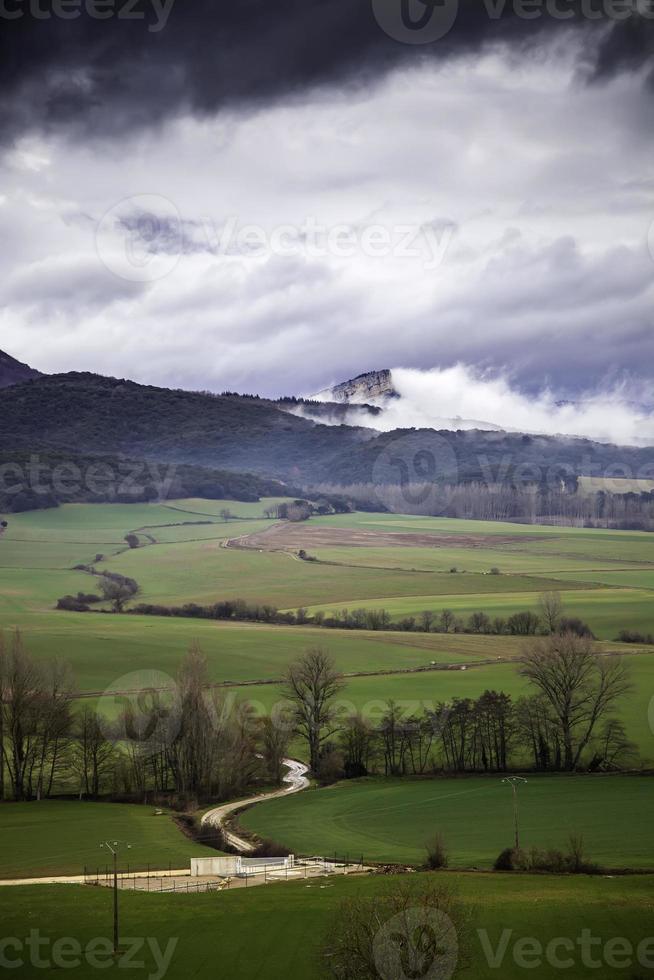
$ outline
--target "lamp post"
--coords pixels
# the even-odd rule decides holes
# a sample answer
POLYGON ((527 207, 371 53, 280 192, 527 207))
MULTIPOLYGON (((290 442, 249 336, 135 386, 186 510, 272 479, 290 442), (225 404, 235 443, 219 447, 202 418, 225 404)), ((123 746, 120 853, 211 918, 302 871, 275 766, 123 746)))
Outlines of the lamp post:
POLYGON ((110 851, 113 857, 113 875, 114 879, 113 888, 113 948, 114 956, 119 955, 119 928, 118 905, 118 897, 117 856, 122 842, 128 849, 132 846, 127 843, 113 840, 102 842, 100 846, 105 847, 110 851))
POLYGON ((513 797, 514 820, 515 842, 515 849, 520 850, 519 820, 518 803, 518 786, 527 783, 527 779, 517 776, 513 776, 502 779, 503 784, 511 785, 513 797))

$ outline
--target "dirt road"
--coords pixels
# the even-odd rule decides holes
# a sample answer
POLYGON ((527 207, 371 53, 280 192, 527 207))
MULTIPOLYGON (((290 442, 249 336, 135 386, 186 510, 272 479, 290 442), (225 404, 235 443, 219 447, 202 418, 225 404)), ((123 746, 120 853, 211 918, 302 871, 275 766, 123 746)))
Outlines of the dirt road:
POLYGON ((309 781, 306 775, 308 767, 297 760, 285 759, 284 764, 288 771, 283 781, 285 785, 282 789, 250 798, 246 800, 224 804, 207 812, 203 817, 201 822, 203 826, 212 826, 222 828, 226 841, 232 846, 244 853, 250 853, 254 848, 250 842, 225 829, 224 823, 228 816, 246 807, 263 801, 297 793, 309 787, 309 781))

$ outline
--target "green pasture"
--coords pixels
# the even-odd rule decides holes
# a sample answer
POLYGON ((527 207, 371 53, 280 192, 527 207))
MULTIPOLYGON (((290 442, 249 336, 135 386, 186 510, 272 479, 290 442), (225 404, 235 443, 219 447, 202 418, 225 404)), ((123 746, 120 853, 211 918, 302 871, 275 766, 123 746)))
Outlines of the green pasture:
POLYGON ((518 656, 521 643, 515 638, 409 633, 326 630, 310 627, 288 627, 191 619, 46 612, 40 617, 17 617, 10 622, 22 627, 28 648, 37 657, 58 657, 71 662, 80 691, 100 691, 120 677, 133 671, 155 669, 174 675, 191 642, 196 640, 207 655, 211 680, 242 682, 280 678, 289 663, 310 646, 321 646, 327 649, 340 669, 346 672, 377 670, 404 670, 436 663, 463 663, 495 656, 518 656))
MULTIPOLYGON (((454 975, 455 980, 522 980, 527 971, 544 980, 556 980, 562 973, 577 980, 600 975, 603 980, 650 975, 638 965, 634 949, 652 936, 654 880, 653 876, 605 878, 494 875, 449 873, 430 876, 429 881, 450 890, 470 910, 466 961, 454 975), (563 936, 572 944, 573 968, 563 971, 545 961, 528 971, 514 955, 515 942, 535 936, 544 945, 563 936), (632 972, 608 963, 606 943, 620 936, 631 944, 632 972), (591 950, 596 967, 584 966, 577 940, 584 929, 597 939, 591 950), (508 929, 505 955, 493 967, 484 949, 496 949, 508 929)), ((422 886, 424 877, 413 875, 400 878, 356 877, 271 884, 256 888, 189 896, 121 893, 120 906, 124 937, 151 937, 163 953, 173 938, 166 980, 184 980, 195 976, 256 977, 260 980, 318 980, 329 976, 320 952, 338 906, 346 899, 378 896, 395 887, 422 886)), ((38 925, 41 937, 51 940, 38 951, 45 957, 51 955, 53 942, 64 935, 77 939, 83 947, 99 937, 111 937, 112 898, 110 890, 65 886, 26 886, 0 890, 0 910, 4 936, 27 938, 31 927, 38 925)), ((9 946, 8 957, 22 957, 21 978, 37 980, 45 971, 31 962, 28 948, 9 946)), ((145 943, 136 957, 144 965, 138 972, 151 979, 162 980, 161 964, 145 943)), ((65 970, 74 978, 87 978, 94 970, 83 960, 65 970)), ((107 975, 126 972, 106 957, 107 975)), ((566 955, 559 945, 555 953, 566 955)))
MULTIPOLYGON (((240 824, 261 836, 279 841, 298 854, 331 853, 363 855, 365 860, 420 863, 425 859, 425 842, 438 831, 444 835, 452 866, 489 868, 502 849, 513 844, 512 790, 495 776, 448 779, 363 779, 268 802, 241 813, 240 824)), ((570 834, 582 834, 589 857, 608 867, 654 868, 651 831, 651 815, 654 804, 654 777, 623 776, 531 776, 519 793, 522 846, 565 848, 570 834)))
MULTIPOLYGON (((626 588, 607 588, 567 590, 563 595, 565 615, 581 618, 587 622, 598 637, 607 640, 614 639, 619 629, 626 628, 638 630, 644 633, 654 633, 654 601, 650 592, 642 589, 626 588)), ((346 608, 377 608, 381 605, 396 619, 408 616, 418 616, 422 610, 431 609, 438 613, 447 608, 464 618, 477 611, 484 611, 492 618, 498 617, 506 619, 516 612, 528 610, 538 611, 538 596, 524 592, 502 593, 497 594, 421 595, 388 598, 382 602, 365 600, 355 603, 325 603, 308 607, 311 614, 319 610, 327 614, 346 608)))
POLYGON ((188 839, 173 822, 171 815, 167 812, 155 816, 155 807, 147 806, 76 801, 43 800, 37 802, 0 804, 0 879, 71 875, 83 874, 85 865, 94 869, 111 862, 111 855, 99 845, 103 840, 120 840, 131 845, 121 858, 121 866, 163 868, 181 869, 189 866, 189 857, 214 856, 216 851, 188 839))

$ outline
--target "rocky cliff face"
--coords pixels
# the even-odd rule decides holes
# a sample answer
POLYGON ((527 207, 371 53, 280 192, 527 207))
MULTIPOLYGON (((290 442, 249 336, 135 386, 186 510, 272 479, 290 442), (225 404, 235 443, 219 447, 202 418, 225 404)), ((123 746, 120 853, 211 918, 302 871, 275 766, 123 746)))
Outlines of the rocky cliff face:
POLYGON ((0 389, 41 376, 39 372, 22 363, 0 350, 0 389))
POLYGON ((318 400, 325 400, 337 402, 352 402, 361 403, 370 401, 374 402, 380 398, 398 397, 393 385, 391 370, 385 369, 384 370, 367 372, 355 378, 323 390, 312 397, 318 400))

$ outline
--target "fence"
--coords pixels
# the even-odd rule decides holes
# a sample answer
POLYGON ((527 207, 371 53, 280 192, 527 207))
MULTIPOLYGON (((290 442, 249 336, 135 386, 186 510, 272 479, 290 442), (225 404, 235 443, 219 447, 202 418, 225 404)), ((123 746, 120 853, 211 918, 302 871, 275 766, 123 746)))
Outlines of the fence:
MULTIPOLYGON (((230 856, 232 864, 218 867, 219 858, 192 860, 193 871, 175 870, 169 865, 167 869, 158 869, 149 865, 141 866, 127 865, 117 871, 117 885, 119 890, 133 890, 157 893, 183 893, 187 894, 225 890, 232 884, 247 887, 250 882, 257 885, 284 880, 296 880, 320 877, 326 875, 344 875, 365 871, 364 856, 354 859, 348 854, 340 856, 335 852, 333 856, 315 856, 298 859, 292 855, 284 858, 254 858, 239 856, 230 856), (208 865, 204 870, 201 865, 206 861, 208 865), (198 880, 201 876, 212 880, 198 880)), ((86 884, 112 887, 114 882, 113 866, 107 865, 95 869, 84 866, 84 880, 86 884)))
MULTIPOLYGON (((153 878, 172 877, 180 875, 180 869, 173 869, 170 861, 167 868, 162 868, 158 865, 146 864, 142 865, 127 863, 124 868, 118 868, 117 875, 119 880, 136 877, 145 878, 153 878)), ((113 882, 114 871, 111 864, 94 867, 84 865, 84 884, 104 884, 113 882)))

